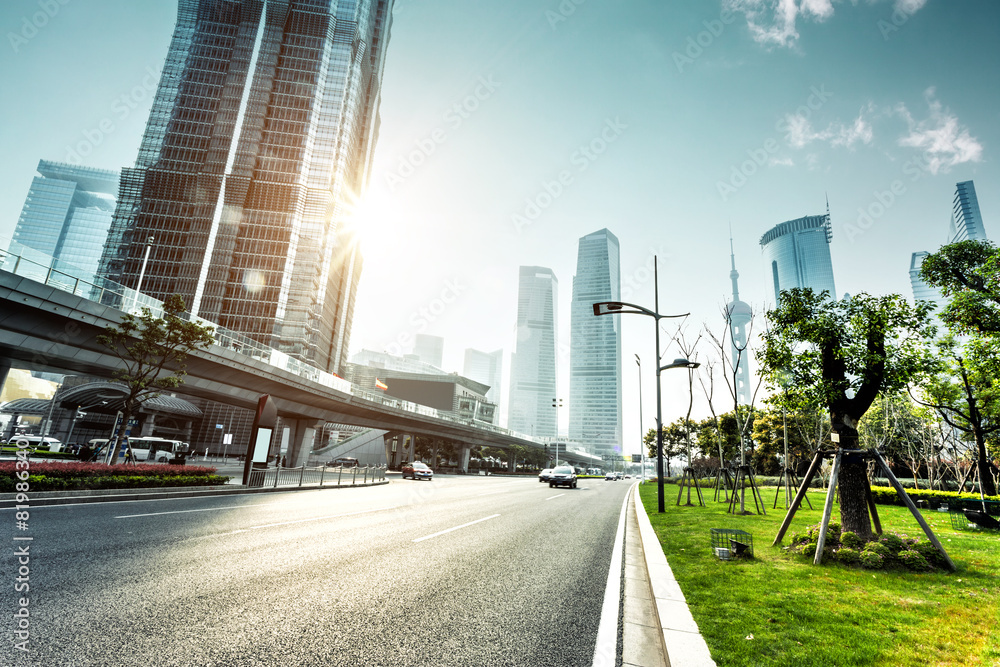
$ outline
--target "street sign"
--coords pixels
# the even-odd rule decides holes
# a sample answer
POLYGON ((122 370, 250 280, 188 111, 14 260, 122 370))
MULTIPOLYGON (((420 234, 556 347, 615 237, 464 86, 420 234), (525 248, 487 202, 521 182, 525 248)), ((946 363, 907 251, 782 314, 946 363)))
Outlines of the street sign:
POLYGON ((642 461, 642 455, 640 454, 632 454, 631 457, 631 462, 634 463, 641 463, 642 461))

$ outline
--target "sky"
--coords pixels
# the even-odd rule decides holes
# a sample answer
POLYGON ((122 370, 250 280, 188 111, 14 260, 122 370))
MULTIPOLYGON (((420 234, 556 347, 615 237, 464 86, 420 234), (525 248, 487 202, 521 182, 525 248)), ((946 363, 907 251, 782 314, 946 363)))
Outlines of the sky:
MULTIPOLYGON (((936 249, 945 241, 956 182, 974 179, 987 233, 996 235, 1000 196, 996 151, 1000 145, 1000 2, 982 0, 396 0, 382 88, 381 125, 369 186, 360 216, 365 258, 350 347, 407 353, 417 332, 445 337, 445 371, 461 371, 464 349, 505 350, 505 395, 515 334, 518 266, 551 267, 559 280, 559 396, 568 398, 570 304, 578 238, 606 227, 621 241, 622 300, 653 308, 653 257, 658 261, 660 312, 692 314, 682 324, 689 343, 707 328, 721 334, 723 305, 730 299, 730 232, 740 277, 740 296, 760 313, 767 309, 769 289, 758 240, 779 222, 824 213, 829 200, 833 230, 831 250, 838 293, 911 294, 908 271, 911 252, 936 249)), ((10 237, 39 158, 116 169, 133 164, 176 16, 176 0, 8 0, 0 5, 0 147, 0 238, 10 237)), ((638 452, 641 432, 655 427, 654 329, 650 318, 634 317, 622 321, 624 451, 638 452)), ((682 417, 692 397, 681 371, 662 373, 664 423, 682 417)), ((664 320, 664 361, 683 354, 668 342, 681 320, 664 320)), ((704 334, 694 350, 700 362, 719 357, 704 334)), ((696 382, 692 414, 707 415, 706 400, 696 382)), ((727 411, 726 391, 717 379, 716 408, 727 411)))

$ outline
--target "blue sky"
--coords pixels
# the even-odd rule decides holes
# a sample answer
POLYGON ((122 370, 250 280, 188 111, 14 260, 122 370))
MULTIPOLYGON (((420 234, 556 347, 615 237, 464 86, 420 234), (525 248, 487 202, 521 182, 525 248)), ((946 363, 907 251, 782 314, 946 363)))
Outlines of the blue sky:
MULTIPOLYGON (((652 306, 651 257, 659 256, 661 311, 692 312, 686 328, 693 339, 705 322, 718 332, 729 287, 729 225, 732 229, 744 300, 761 309, 768 294, 758 241, 777 222, 823 212, 829 196, 834 232, 832 250, 838 292, 910 293, 907 270, 911 251, 936 249, 944 240, 956 181, 975 180, 988 235, 994 234, 1000 206, 996 153, 1000 140, 1000 5, 990 0, 621 0, 398 0, 382 90, 381 131, 365 210, 368 244, 351 347, 396 350, 416 332, 445 336, 446 370, 460 370, 464 348, 510 350, 513 343, 518 265, 550 266, 560 280, 561 395, 567 396, 569 309, 578 237, 607 226, 619 237, 625 299, 652 306)), ((77 0, 11 0, 0 6, 0 62, 3 84, 0 237, 11 233, 38 159, 76 159, 92 166, 116 168, 133 164, 152 95, 151 78, 163 62, 175 18, 175 1, 77 0)), ((623 322, 626 451, 639 443, 635 352, 643 358, 644 429, 653 426, 652 323, 636 317, 623 322)), ((664 375, 664 418, 675 419, 688 407, 684 378, 664 375)), ((703 397, 695 395, 695 413, 706 413, 703 397)))

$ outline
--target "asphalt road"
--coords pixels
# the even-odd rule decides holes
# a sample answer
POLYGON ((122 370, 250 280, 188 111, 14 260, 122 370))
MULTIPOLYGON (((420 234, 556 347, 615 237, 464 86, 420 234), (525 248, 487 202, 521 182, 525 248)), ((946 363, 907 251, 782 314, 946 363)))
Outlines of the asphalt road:
POLYGON ((439 477, 432 482, 399 480, 382 487, 39 507, 30 510, 29 531, 17 531, 14 510, 0 510, 0 522, 7 527, 1 601, 7 624, 0 650, 0 664, 49 666, 182 665, 250 666, 255 665, 478 665, 576 666, 591 665, 619 515, 629 483, 580 480, 578 489, 552 489, 533 480, 492 477, 439 477), (19 597, 29 597, 28 654, 15 649, 19 597), (29 545, 29 592, 14 592, 19 566, 14 551, 29 545))

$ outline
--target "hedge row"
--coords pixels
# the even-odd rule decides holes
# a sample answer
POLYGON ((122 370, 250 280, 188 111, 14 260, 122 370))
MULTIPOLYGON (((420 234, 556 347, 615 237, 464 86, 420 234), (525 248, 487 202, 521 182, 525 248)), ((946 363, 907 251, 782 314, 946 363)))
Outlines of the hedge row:
MULTIPOLYGON (((54 477, 33 474, 28 477, 29 492, 68 490, 146 488, 173 487, 225 485, 231 477, 216 475, 162 475, 158 476, 138 475, 107 475, 83 477, 54 477)), ((16 482, 25 481, 6 476, 0 476, 0 492, 16 492, 16 482)))
MULTIPOLYGON (((150 477, 210 476, 216 474, 216 468, 208 466, 166 465, 146 464, 128 465, 122 464, 113 466, 102 463, 78 462, 57 463, 53 462, 31 462, 27 469, 29 474, 53 478, 80 478, 113 476, 150 477)), ((24 464, 14 461, 2 461, 0 465, 0 479, 13 479, 16 471, 24 469, 24 464)))
MULTIPOLYGON (((965 503, 961 501, 979 501, 981 497, 977 494, 918 489, 907 489, 907 495, 915 502, 919 500, 925 500, 934 508, 945 505, 951 508, 959 508, 965 503)), ((871 489, 873 498, 877 504, 896 505, 903 505, 902 500, 893 487, 879 487, 873 486, 871 489)), ((987 496, 985 500, 1000 501, 1000 496, 987 496)))

